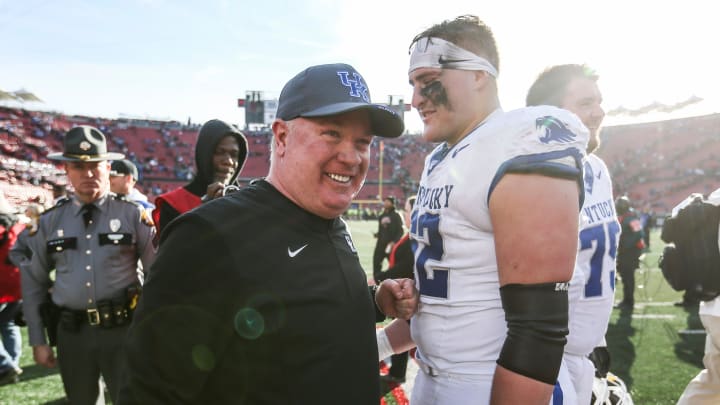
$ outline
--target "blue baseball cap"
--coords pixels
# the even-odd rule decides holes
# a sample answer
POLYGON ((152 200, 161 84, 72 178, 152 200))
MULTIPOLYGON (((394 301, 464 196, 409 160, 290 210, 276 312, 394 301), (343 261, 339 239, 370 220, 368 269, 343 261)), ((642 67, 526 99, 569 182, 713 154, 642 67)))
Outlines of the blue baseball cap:
POLYGON ((285 85, 280 95, 276 117, 286 121, 301 117, 308 118, 329 116, 361 109, 365 109, 369 113, 372 131, 374 135, 393 138, 402 135, 404 128, 403 120, 397 112, 387 106, 370 102, 370 91, 362 76, 351 65, 338 63, 312 66, 299 73, 285 85))

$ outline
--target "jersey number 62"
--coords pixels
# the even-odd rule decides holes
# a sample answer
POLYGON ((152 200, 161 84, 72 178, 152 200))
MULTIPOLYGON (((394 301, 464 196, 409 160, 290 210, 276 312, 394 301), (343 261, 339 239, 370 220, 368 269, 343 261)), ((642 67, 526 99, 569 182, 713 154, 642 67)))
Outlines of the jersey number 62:
POLYGON ((412 246, 415 257, 415 264, 416 280, 419 286, 419 290, 422 295, 439 298, 448 298, 448 270, 439 267, 440 261, 442 259, 444 252, 442 237, 439 231, 440 217, 438 214, 434 214, 426 213, 419 216, 417 211, 413 211, 411 224, 412 246))

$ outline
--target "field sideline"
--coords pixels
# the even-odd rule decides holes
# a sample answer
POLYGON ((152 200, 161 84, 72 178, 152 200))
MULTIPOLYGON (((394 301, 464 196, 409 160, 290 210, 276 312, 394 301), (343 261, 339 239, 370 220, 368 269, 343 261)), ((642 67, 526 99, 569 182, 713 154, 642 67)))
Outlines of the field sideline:
MULTIPOLYGON (((657 266, 657 259, 663 245, 659 238, 659 232, 653 231, 651 242, 651 251, 645 255, 642 268, 637 273, 636 307, 631 316, 614 311, 607 336, 608 345, 612 356, 611 370, 625 381, 632 393, 636 405, 674 405, 686 385, 701 369, 705 337, 696 309, 689 311, 671 305, 681 298, 681 294, 672 290, 663 279, 657 266)), ((32 353, 26 342, 26 332, 23 327, 24 341, 24 351, 21 363, 24 372, 19 383, 0 387, 0 405, 49 404, 64 404, 64 394, 57 370, 47 370, 33 364, 32 353)), ((371 273, 371 259, 375 241, 372 235, 378 224, 373 221, 349 221, 353 237, 366 272, 371 273)), ((616 302, 622 298, 622 288, 617 288, 616 302)))

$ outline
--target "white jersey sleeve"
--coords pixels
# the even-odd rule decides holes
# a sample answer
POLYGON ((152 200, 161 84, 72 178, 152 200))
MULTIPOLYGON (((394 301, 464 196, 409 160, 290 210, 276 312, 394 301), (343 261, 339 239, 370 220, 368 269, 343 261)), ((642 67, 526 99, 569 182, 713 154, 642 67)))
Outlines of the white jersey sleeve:
POLYGON ((508 138, 509 144, 503 161, 495 174, 490 192, 501 178, 508 173, 531 173, 577 180, 582 200, 582 166, 581 162, 584 156, 588 138, 588 131, 578 118, 573 114, 565 110, 547 106, 538 106, 525 108, 509 112, 507 125, 514 135, 508 138))
POLYGON ((488 204, 493 189, 506 173, 534 173, 571 179, 582 184, 582 161, 589 133, 576 117, 564 110, 542 105, 508 112, 496 111, 481 125, 451 148, 438 146, 426 160, 411 221, 412 244, 416 261, 415 276, 421 295, 421 306, 411 325, 413 339, 417 343, 422 359, 434 368, 460 373, 492 375, 506 332, 506 325, 500 297, 493 233, 488 204))

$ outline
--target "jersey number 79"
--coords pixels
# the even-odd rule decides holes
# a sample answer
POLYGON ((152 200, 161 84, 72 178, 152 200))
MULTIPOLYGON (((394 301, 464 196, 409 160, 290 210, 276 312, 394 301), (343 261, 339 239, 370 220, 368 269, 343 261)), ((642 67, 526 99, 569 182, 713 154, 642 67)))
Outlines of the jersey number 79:
MULTIPOLYGON (((603 295, 602 284, 602 276, 606 253, 611 259, 612 264, 616 256, 617 246, 616 241, 620 228, 617 222, 613 221, 606 224, 600 224, 584 229, 580 233, 580 238, 581 250, 592 249, 594 240, 596 242, 595 249, 591 257, 590 264, 590 275, 585 285, 584 296, 587 298, 601 296, 603 295), (606 239, 608 246, 606 247, 606 239)), ((611 286, 614 290, 614 268, 609 271, 611 286)))

